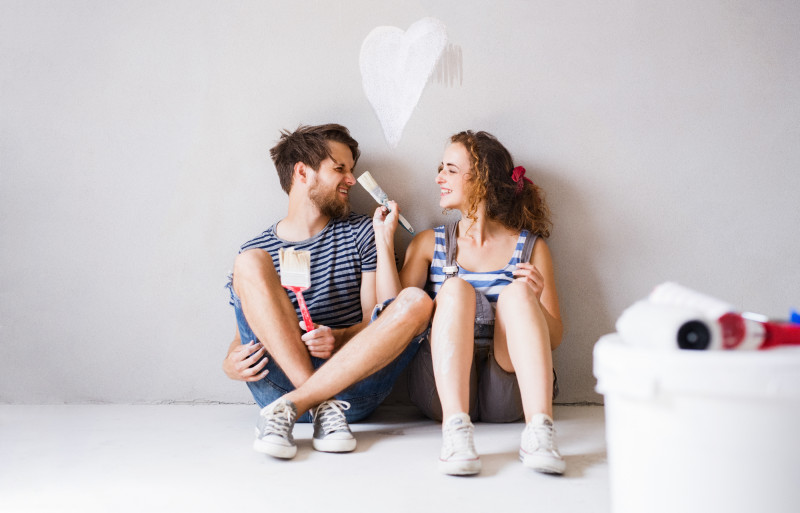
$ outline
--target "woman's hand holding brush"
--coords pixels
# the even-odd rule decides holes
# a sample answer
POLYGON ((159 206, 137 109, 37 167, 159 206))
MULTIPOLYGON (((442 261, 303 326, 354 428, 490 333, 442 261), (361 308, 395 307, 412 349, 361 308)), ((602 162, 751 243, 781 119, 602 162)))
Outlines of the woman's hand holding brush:
POLYGON ((379 238, 387 243, 390 247, 394 247, 393 242, 398 223, 399 208, 396 202, 392 201, 388 201, 388 206, 379 206, 375 211, 373 218, 373 227, 377 243, 379 238))

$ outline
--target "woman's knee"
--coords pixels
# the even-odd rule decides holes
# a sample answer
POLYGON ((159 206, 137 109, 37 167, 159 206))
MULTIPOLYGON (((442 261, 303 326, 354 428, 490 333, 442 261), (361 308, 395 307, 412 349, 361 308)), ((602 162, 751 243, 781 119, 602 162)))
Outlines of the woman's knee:
POLYGON ((453 277, 446 280, 437 294, 436 299, 437 304, 448 303, 475 303, 475 290, 471 284, 462 279, 457 277, 453 277))
POLYGON ((524 282, 514 281, 502 289, 497 301, 497 310, 504 310, 511 307, 523 306, 526 308, 533 308, 540 309, 541 307, 539 300, 534 290, 524 282))
POLYGON ((453 329, 459 329, 466 330, 468 325, 471 335, 475 317, 475 309, 476 293, 472 285, 460 278, 449 278, 444 284, 437 295, 434 304, 434 310, 432 320, 432 331, 434 335, 449 332, 453 329))

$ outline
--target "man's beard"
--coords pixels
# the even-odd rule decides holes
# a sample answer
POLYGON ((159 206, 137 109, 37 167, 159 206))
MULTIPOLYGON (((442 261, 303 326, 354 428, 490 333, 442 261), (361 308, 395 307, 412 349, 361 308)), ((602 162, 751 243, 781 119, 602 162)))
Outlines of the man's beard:
POLYGON ((324 215, 333 219, 345 218, 350 212, 350 202, 339 197, 338 188, 326 193, 322 188, 318 182, 309 189, 309 197, 314 204, 320 211, 324 215))

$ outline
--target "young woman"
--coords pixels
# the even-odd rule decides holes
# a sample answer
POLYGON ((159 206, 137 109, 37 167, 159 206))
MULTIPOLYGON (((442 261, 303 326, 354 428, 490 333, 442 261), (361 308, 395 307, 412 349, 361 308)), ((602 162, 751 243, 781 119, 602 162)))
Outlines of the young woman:
MULTIPOLYGON (((481 464, 474 445, 472 420, 491 422, 514 422, 524 417, 526 423, 521 440, 520 456, 524 465, 540 472, 562 474, 566 465, 556 446, 551 407, 555 384, 551 352, 561 343, 562 331, 552 258, 544 238, 550 234, 549 212, 538 186, 525 176, 525 168, 515 167, 510 153, 495 137, 485 132, 464 131, 451 137, 435 179, 441 190, 440 206, 462 212, 460 220, 421 233, 411 241, 396 287, 424 287, 436 300, 430 335, 411 364, 409 389, 412 401, 429 417, 443 421, 443 445, 438 465, 444 474, 463 475, 479 473, 481 464)), ((391 214, 377 211, 374 220, 379 259, 393 259, 397 205, 391 214)))

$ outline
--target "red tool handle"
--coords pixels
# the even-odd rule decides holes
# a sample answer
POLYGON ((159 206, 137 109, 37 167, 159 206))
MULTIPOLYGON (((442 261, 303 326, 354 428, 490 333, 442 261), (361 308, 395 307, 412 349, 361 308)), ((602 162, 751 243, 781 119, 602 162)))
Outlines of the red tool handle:
POLYGON ((765 340, 759 349, 763 349, 773 347, 787 345, 800 345, 800 325, 792 323, 774 322, 764 322, 765 332, 765 340))
POLYGON ((295 293, 298 301, 307 332, 313 331, 314 327, 311 317, 302 293, 302 289, 298 287, 292 287, 292 289, 295 293))

